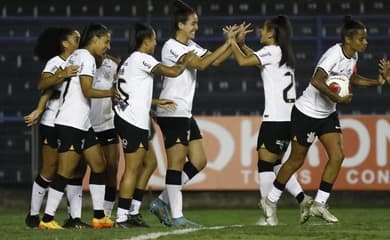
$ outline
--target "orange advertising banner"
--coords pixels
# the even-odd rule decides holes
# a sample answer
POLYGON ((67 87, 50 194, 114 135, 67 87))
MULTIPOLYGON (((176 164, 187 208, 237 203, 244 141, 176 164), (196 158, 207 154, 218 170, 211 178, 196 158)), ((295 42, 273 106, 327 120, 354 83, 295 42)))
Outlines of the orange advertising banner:
MULTIPOLYGON (((208 159, 207 167, 190 181, 184 189, 189 190, 225 191, 230 190, 258 190, 257 157, 256 147, 258 132, 262 117, 250 116, 240 116, 228 117, 220 116, 218 117, 196 117, 204 138, 204 143, 208 159)), ((343 115, 340 120, 343 131, 345 158, 343 165, 333 189, 338 190, 390 190, 390 165, 389 161, 390 125, 390 116, 381 115, 371 116, 343 115)), ((305 190, 314 190, 318 188, 324 167, 327 162, 327 155, 320 142, 316 141, 311 147, 303 166, 297 173, 297 178, 305 190)), ((164 188, 166 165, 165 153, 161 135, 157 125, 157 134, 153 140, 158 162, 158 167, 148 183, 152 191, 164 188)), ((118 175, 118 180, 123 172, 123 157, 122 155, 118 175)), ((288 150, 285 157, 288 158, 288 150)))

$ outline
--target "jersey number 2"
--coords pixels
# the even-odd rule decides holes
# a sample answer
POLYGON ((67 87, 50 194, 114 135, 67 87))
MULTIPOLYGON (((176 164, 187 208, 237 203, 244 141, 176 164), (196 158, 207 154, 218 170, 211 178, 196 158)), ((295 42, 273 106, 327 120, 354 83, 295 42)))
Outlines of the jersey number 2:
POLYGON ((285 76, 289 78, 290 78, 291 82, 290 83, 283 91, 283 98, 286 103, 293 103, 295 102, 295 98, 288 98, 288 91, 289 91, 293 88, 294 84, 294 74, 291 72, 287 72, 283 75, 285 76))

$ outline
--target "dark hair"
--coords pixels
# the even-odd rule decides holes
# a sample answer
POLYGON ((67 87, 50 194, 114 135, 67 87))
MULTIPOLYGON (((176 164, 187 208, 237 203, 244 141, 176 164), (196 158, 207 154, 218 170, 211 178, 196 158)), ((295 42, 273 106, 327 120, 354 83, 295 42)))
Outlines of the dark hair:
POLYGON ((104 25, 96 23, 90 23, 88 26, 84 27, 83 32, 82 30, 80 41, 79 48, 84 48, 89 44, 91 40, 94 36, 101 37, 109 33, 111 33, 111 31, 104 25))
POLYGON ((130 53, 138 49, 142 44, 145 38, 151 38, 153 35, 154 30, 150 25, 137 23, 137 24, 134 25, 130 32, 129 51, 130 53))
POLYGON ((64 41, 76 30, 71 28, 65 27, 49 27, 42 32, 39 37, 35 46, 34 51, 35 55, 39 58, 40 61, 45 62, 56 56, 60 55, 64 50, 62 43, 64 41))
POLYGON ((366 28, 364 24, 361 22, 357 20, 352 18, 352 16, 345 16, 344 18, 344 22, 341 33, 342 42, 344 43, 345 37, 350 37, 355 34, 358 30, 362 30, 366 28))
POLYGON ((280 47, 282 52, 282 57, 279 66, 281 66, 284 64, 292 68, 295 68, 295 60, 294 55, 291 44, 292 31, 292 27, 290 21, 288 17, 283 15, 280 15, 276 17, 271 19, 272 20, 267 21, 267 27, 270 29, 274 30, 275 34, 275 40, 280 47))
POLYGON ((196 14, 195 10, 187 4, 184 2, 180 0, 175 0, 173 4, 175 9, 174 11, 173 26, 174 33, 176 33, 177 30, 178 32, 178 23, 185 23, 190 15, 196 14))

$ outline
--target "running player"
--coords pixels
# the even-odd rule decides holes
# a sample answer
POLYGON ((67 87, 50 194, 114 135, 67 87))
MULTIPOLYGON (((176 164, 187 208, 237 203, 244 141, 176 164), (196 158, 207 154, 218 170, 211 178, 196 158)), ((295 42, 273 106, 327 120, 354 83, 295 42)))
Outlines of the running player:
POLYGON ((343 75, 350 79, 351 84, 364 87, 373 86, 379 86, 384 84, 385 80, 383 75, 388 72, 388 66, 384 60, 381 60, 379 64, 379 75, 378 79, 367 79, 357 74, 356 65, 358 58, 358 53, 364 51, 367 45, 367 28, 359 21, 347 16, 345 18, 341 33, 341 38, 342 42, 334 45, 325 52, 320 59, 317 65, 313 76, 309 85, 295 104, 292 110, 291 121, 292 125, 291 129, 292 145, 291 153, 288 159, 282 166, 279 172, 271 190, 263 203, 263 206, 267 217, 276 223, 276 205, 285 187, 288 180, 302 165, 309 149, 317 136, 324 147, 327 153, 329 159, 322 174, 322 179, 314 201, 310 209, 310 215, 319 217, 330 223, 337 223, 338 219, 329 211, 326 205, 334 183, 335 182, 344 158, 342 134, 338 116, 336 109, 336 104, 349 104, 352 98, 352 94, 342 97, 332 91, 326 84, 326 80, 329 76, 336 75, 343 75))
POLYGON ((95 135, 92 129, 89 117, 90 111, 90 105, 89 98, 96 98, 117 97, 117 93, 113 90, 101 90, 92 88, 92 84, 96 69, 96 61, 94 56, 98 56, 102 57, 110 47, 111 34, 108 28, 100 24, 90 24, 83 31, 80 42, 80 49, 76 50, 66 61, 65 66, 73 65, 74 64, 80 66, 77 75, 66 80, 66 85, 61 94, 61 104, 55 120, 55 127, 58 135, 59 143, 58 150, 59 160, 58 169, 53 182, 50 187, 44 216, 40 223, 39 228, 46 229, 62 229, 54 219, 55 212, 62 198, 65 188, 73 174, 79 162, 82 152, 91 168, 91 173, 89 185, 92 198, 94 212, 93 216, 92 225, 95 228, 108 228, 113 227, 114 223, 111 219, 104 215, 104 196, 105 188, 104 181, 105 161, 100 144, 97 144, 95 135))
MULTIPOLYGON (((291 45, 292 28, 289 20, 287 16, 278 16, 265 21, 263 25, 259 30, 260 42, 266 46, 256 52, 250 49, 244 42, 249 25, 241 24, 237 42, 232 41, 232 50, 235 57, 240 66, 258 66, 261 70, 261 76, 264 84, 265 106, 257 143, 258 161, 258 173, 260 185, 260 191, 262 199, 260 202, 260 206, 272 187, 272 184, 281 165, 281 160, 290 142, 290 118, 291 110, 295 101, 296 97, 294 73, 295 63, 294 54, 291 45)), ((312 202, 312 198, 304 194, 302 188, 298 182, 295 175, 292 175, 286 185, 287 190, 294 196, 300 205, 301 215, 301 223, 305 222, 309 216, 309 209, 312 202)), ((271 222, 272 219, 261 217, 256 225, 277 225, 277 222, 271 222)))
MULTIPOLYGON (((152 27, 146 25, 136 24, 132 39, 132 44, 130 55, 120 68, 118 75, 118 82, 117 86, 122 98, 114 108, 116 114, 114 119, 115 125, 122 140, 123 149, 125 154, 125 170, 120 183, 119 190, 119 195, 116 225, 125 228, 134 226, 133 215, 129 214, 130 208, 136 185, 141 173, 142 165, 145 160, 146 153, 149 149, 148 133, 150 118, 149 114, 152 102, 153 80, 153 74, 174 77, 181 75, 189 61, 193 59, 195 53, 188 53, 182 65, 167 66, 159 62, 152 56, 156 46, 156 34, 152 27)), ((160 99, 154 102, 159 106, 169 111, 175 108, 175 104, 169 100, 160 99)), ((137 226, 149 227, 146 223, 137 226)))
POLYGON ((168 111, 162 108, 157 108, 157 121, 161 129, 164 136, 164 141, 168 163, 165 182, 166 186, 164 190, 159 197, 152 201, 149 207, 152 213, 156 215, 160 221, 167 225, 190 227, 199 225, 188 220, 183 216, 182 205, 182 186, 186 183, 207 165, 207 160, 200 131, 196 122, 192 115, 192 106, 195 90, 197 70, 204 70, 212 65, 217 66, 221 64, 231 53, 230 46, 227 41, 218 48, 215 52, 211 53, 197 44, 193 40, 198 29, 198 16, 194 10, 184 2, 178 0, 175 1, 174 22, 174 37, 166 41, 162 50, 162 62, 167 65, 171 65, 183 62, 183 56, 190 51, 194 51, 197 55, 180 76, 176 77, 165 77, 162 91, 159 98, 166 99, 170 99, 177 103, 177 107, 175 111, 168 111), (171 209, 172 219, 170 217, 167 210, 168 202, 171 209))

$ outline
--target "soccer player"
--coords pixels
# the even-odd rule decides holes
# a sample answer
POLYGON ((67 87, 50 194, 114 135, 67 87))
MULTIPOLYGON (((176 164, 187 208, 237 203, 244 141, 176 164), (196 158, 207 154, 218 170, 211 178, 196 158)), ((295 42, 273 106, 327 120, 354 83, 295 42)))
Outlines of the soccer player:
POLYGON ((271 221, 276 221, 276 205, 285 187, 288 180, 302 165, 309 149, 317 136, 324 147, 327 153, 329 159, 322 174, 322 179, 314 201, 310 209, 310 215, 319 217, 330 223, 337 223, 338 219, 329 211, 326 205, 334 183, 335 182, 344 158, 342 133, 336 108, 336 104, 349 104, 352 98, 351 94, 341 97, 330 89, 326 84, 326 80, 329 76, 336 75, 343 75, 350 79, 351 84, 364 87, 373 86, 379 86, 384 84, 385 80, 383 75, 388 72, 388 67, 383 59, 379 64, 379 75, 378 79, 367 79, 357 74, 356 65, 358 58, 358 53, 364 51, 367 45, 367 28, 359 21, 348 16, 344 18, 344 23, 341 33, 341 38, 342 42, 334 45, 325 52, 320 59, 316 67, 312 78, 309 85, 296 102, 293 108, 291 118, 292 128, 291 126, 292 148, 291 153, 288 159, 282 166, 279 172, 271 190, 263 203, 266 216, 271 221))
POLYGON ((163 87, 159 98, 173 100, 177 105, 176 111, 168 111, 160 107, 157 108, 157 121, 161 129, 164 136, 164 141, 168 163, 165 182, 166 186, 163 192, 151 203, 149 207, 152 213, 156 215, 160 221, 167 225, 191 227, 199 225, 188 220, 183 216, 182 205, 182 186, 191 179, 206 166, 207 160, 200 131, 195 119, 192 117, 192 106, 195 90, 197 70, 204 70, 212 65, 217 66, 223 62, 231 53, 230 45, 226 42, 219 47, 215 52, 211 53, 197 44, 193 40, 198 29, 198 16, 194 10, 184 2, 178 0, 174 2, 175 6, 173 19, 174 27, 174 37, 166 41, 162 50, 162 62, 167 65, 171 65, 183 62, 183 56, 190 51, 195 51, 196 55, 193 60, 180 76, 176 77, 165 77, 163 87), (172 219, 169 215, 168 210, 168 202, 171 209, 172 219))
MULTIPOLYGON (((42 72, 41 77, 38 83, 38 89, 43 91, 43 94, 36 109, 24 118, 28 126, 35 124, 43 112, 43 115, 40 120, 40 142, 42 146, 42 159, 43 161, 41 170, 34 182, 32 187, 31 202, 29 214, 26 216, 25 223, 28 227, 37 228, 39 224, 39 214, 43 199, 54 176, 57 169, 57 137, 54 127, 54 121, 59 105, 59 99, 62 83, 65 79, 76 75, 79 66, 75 65, 71 65, 62 70, 62 66, 67 58, 78 48, 80 37, 79 32, 71 28, 59 27, 51 27, 44 30, 39 37, 35 49, 35 53, 42 62, 45 62, 45 66, 42 72)), ((70 186, 66 192, 72 195, 79 192, 79 188, 70 186)), ((80 221, 78 225, 82 226, 86 225, 80 221)), ((74 179, 73 182, 78 181, 80 179, 74 179)))
MULTIPOLYGON (((122 98, 114 107, 115 113, 114 122, 121 138, 125 157, 125 170, 120 183, 119 190, 119 195, 116 225, 125 228, 136 226, 148 227, 149 225, 143 222, 139 214, 135 215, 129 214, 131 203, 135 193, 135 188, 143 169, 143 164, 146 159, 146 154, 149 149, 149 142, 148 138, 149 132, 150 117, 149 113, 151 108, 153 87, 153 74, 172 77, 176 77, 182 73, 187 65, 194 57, 194 53, 188 53, 181 65, 167 66, 159 62, 152 56, 156 46, 156 34, 151 26, 140 24, 136 24, 131 38, 132 46, 129 56, 120 68, 118 75, 118 82, 117 86, 122 98)), ((162 108, 172 111, 176 105, 170 100, 160 99, 154 102, 162 108)))
MULTIPOLYGON (((117 173, 119 158, 119 136, 114 125, 114 113, 112 109, 112 101, 108 98, 91 98, 91 107, 90 118, 92 127, 98 139, 98 142, 101 144, 106 161, 105 180, 106 185, 105 188, 104 211, 106 216, 111 217, 112 209, 113 209, 116 197, 117 185, 117 173)), ((119 58, 105 54, 102 59, 99 55, 96 59, 97 61, 97 67, 93 83, 93 88, 104 90, 108 90, 112 88, 114 83, 116 80, 118 67, 121 61, 119 58)))
POLYGON ((59 161, 57 173, 49 189, 48 200, 46 206, 45 213, 39 225, 40 229, 62 229, 54 219, 54 215, 63 196, 65 187, 68 183, 74 172, 80 160, 81 152, 85 156, 86 160, 91 168, 91 174, 89 182, 89 186, 92 199, 94 212, 92 222, 92 227, 97 228, 113 228, 114 222, 104 214, 104 196, 105 188, 104 181, 105 161, 100 144, 97 144, 95 135, 91 127, 91 123, 89 118, 90 110, 90 103, 89 98, 102 98, 111 97, 115 98, 119 96, 115 90, 101 90, 92 88, 92 84, 96 69, 96 61, 94 56, 98 56, 102 57, 110 47, 111 34, 108 28, 100 24, 89 24, 82 32, 80 43, 80 49, 76 50, 66 61, 65 66, 74 65, 80 66, 76 76, 66 79, 65 87, 61 94, 61 104, 55 120, 55 127, 59 138, 58 155, 59 161))
MULTIPOLYGON (((260 185, 261 200, 259 205, 262 205, 272 186, 275 176, 280 168, 281 164, 281 160, 290 142, 290 116, 292 108, 296 98, 294 71, 295 65, 295 60, 291 44, 292 28, 289 20, 287 16, 278 16, 265 21, 259 31, 260 41, 265 47, 256 52, 249 48, 244 41, 249 25, 241 24, 237 41, 232 41, 232 51, 236 59, 240 66, 258 66, 261 70, 261 76, 264 84, 265 106, 262 122, 259 132, 257 144, 258 160, 258 173, 260 185)), ((312 198, 304 194, 302 188, 298 182, 295 175, 292 175, 286 186, 287 190, 294 196, 300 205, 301 215, 301 223, 308 219, 310 205, 312 204, 312 198)), ((272 219, 261 217, 256 225, 277 225, 277 222, 271 222, 272 219)))

